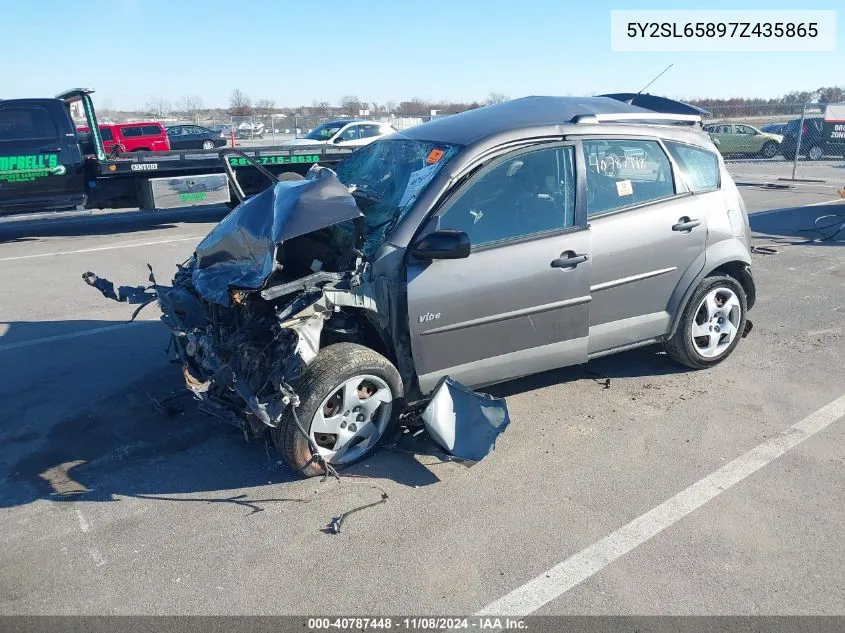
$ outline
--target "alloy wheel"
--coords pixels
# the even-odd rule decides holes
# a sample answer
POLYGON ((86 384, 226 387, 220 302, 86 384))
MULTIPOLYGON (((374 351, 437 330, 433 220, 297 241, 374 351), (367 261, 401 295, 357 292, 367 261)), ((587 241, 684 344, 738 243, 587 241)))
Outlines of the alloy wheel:
POLYGON ((728 350, 739 332, 739 326, 742 316, 742 309, 739 299, 733 291, 725 287, 717 287, 709 292, 704 298, 699 305, 691 325, 691 337, 696 350, 702 357, 712 359, 717 358, 728 350))

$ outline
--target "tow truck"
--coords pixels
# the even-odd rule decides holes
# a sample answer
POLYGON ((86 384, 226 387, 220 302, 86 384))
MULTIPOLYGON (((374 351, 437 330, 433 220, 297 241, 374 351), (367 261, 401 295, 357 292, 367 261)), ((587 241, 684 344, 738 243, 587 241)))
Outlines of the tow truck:
POLYGON ((183 207, 223 205, 234 206, 243 196, 258 193, 268 182, 255 167, 256 163, 276 175, 287 172, 303 175, 315 163, 331 167, 355 149, 322 145, 309 146, 177 151, 110 154, 105 151, 92 98, 93 90, 76 88, 62 93, 53 98, 28 98, 0 100, 0 217, 35 215, 39 217, 65 215, 59 212, 133 208, 156 210, 183 207), (78 103, 89 132, 78 131, 72 115, 72 105, 78 103), (233 191, 225 173, 227 167, 235 171, 241 191, 233 191))

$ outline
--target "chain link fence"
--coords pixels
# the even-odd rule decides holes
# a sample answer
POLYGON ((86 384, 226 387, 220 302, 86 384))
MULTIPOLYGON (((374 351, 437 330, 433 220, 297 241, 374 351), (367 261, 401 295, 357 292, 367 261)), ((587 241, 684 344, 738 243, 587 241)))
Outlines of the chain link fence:
POLYGON ((702 118, 703 126, 724 157, 734 177, 760 181, 793 180, 845 181, 845 139, 840 143, 830 143, 824 124, 826 104, 812 103, 791 103, 748 105, 705 104, 697 104, 707 112, 702 118))

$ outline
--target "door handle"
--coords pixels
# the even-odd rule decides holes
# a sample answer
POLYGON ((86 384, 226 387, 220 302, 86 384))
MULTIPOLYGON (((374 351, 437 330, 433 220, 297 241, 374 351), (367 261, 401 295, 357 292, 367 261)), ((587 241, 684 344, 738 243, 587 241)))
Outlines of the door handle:
POLYGON ((671 227, 673 231, 686 232, 690 231, 694 228, 700 225, 700 220, 696 219, 692 219, 688 217, 684 216, 684 217, 679 218, 678 222, 671 227))
POLYGON ((564 269, 573 268, 582 263, 586 262, 589 257, 585 254, 577 254, 573 251, 566 251, 561 254, 560 258, 556 259, 551 262, 551 267, 564 269))

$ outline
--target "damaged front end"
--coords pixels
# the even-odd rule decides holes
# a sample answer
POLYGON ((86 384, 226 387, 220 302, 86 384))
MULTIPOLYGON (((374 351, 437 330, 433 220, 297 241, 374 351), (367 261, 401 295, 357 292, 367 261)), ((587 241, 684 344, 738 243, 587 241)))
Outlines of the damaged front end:
POLYGON ((112 283, 87 272, 82 278, 108 298, 144 306, 157 300, 182 364, 186 386, 200 402, 201 410, 243 428, 248 437, 261 435, 266 429, 278 426, 287 407, 297 398, 290 384, 300 376, 319 351, 324 324, 332 317, 341 329, 348 327, 343 315, 344 306, 362 306, 368 302, 359 289, 367 264, 359 250, 363 217, 351 195, 330 170, 314 166, 305 179, 277 183, 242 203, 219 223, 197 247, 193 256, 179 267, 170 287, 158 284, 150 271, 150 287, 120 287, 115 291, 112 283))

